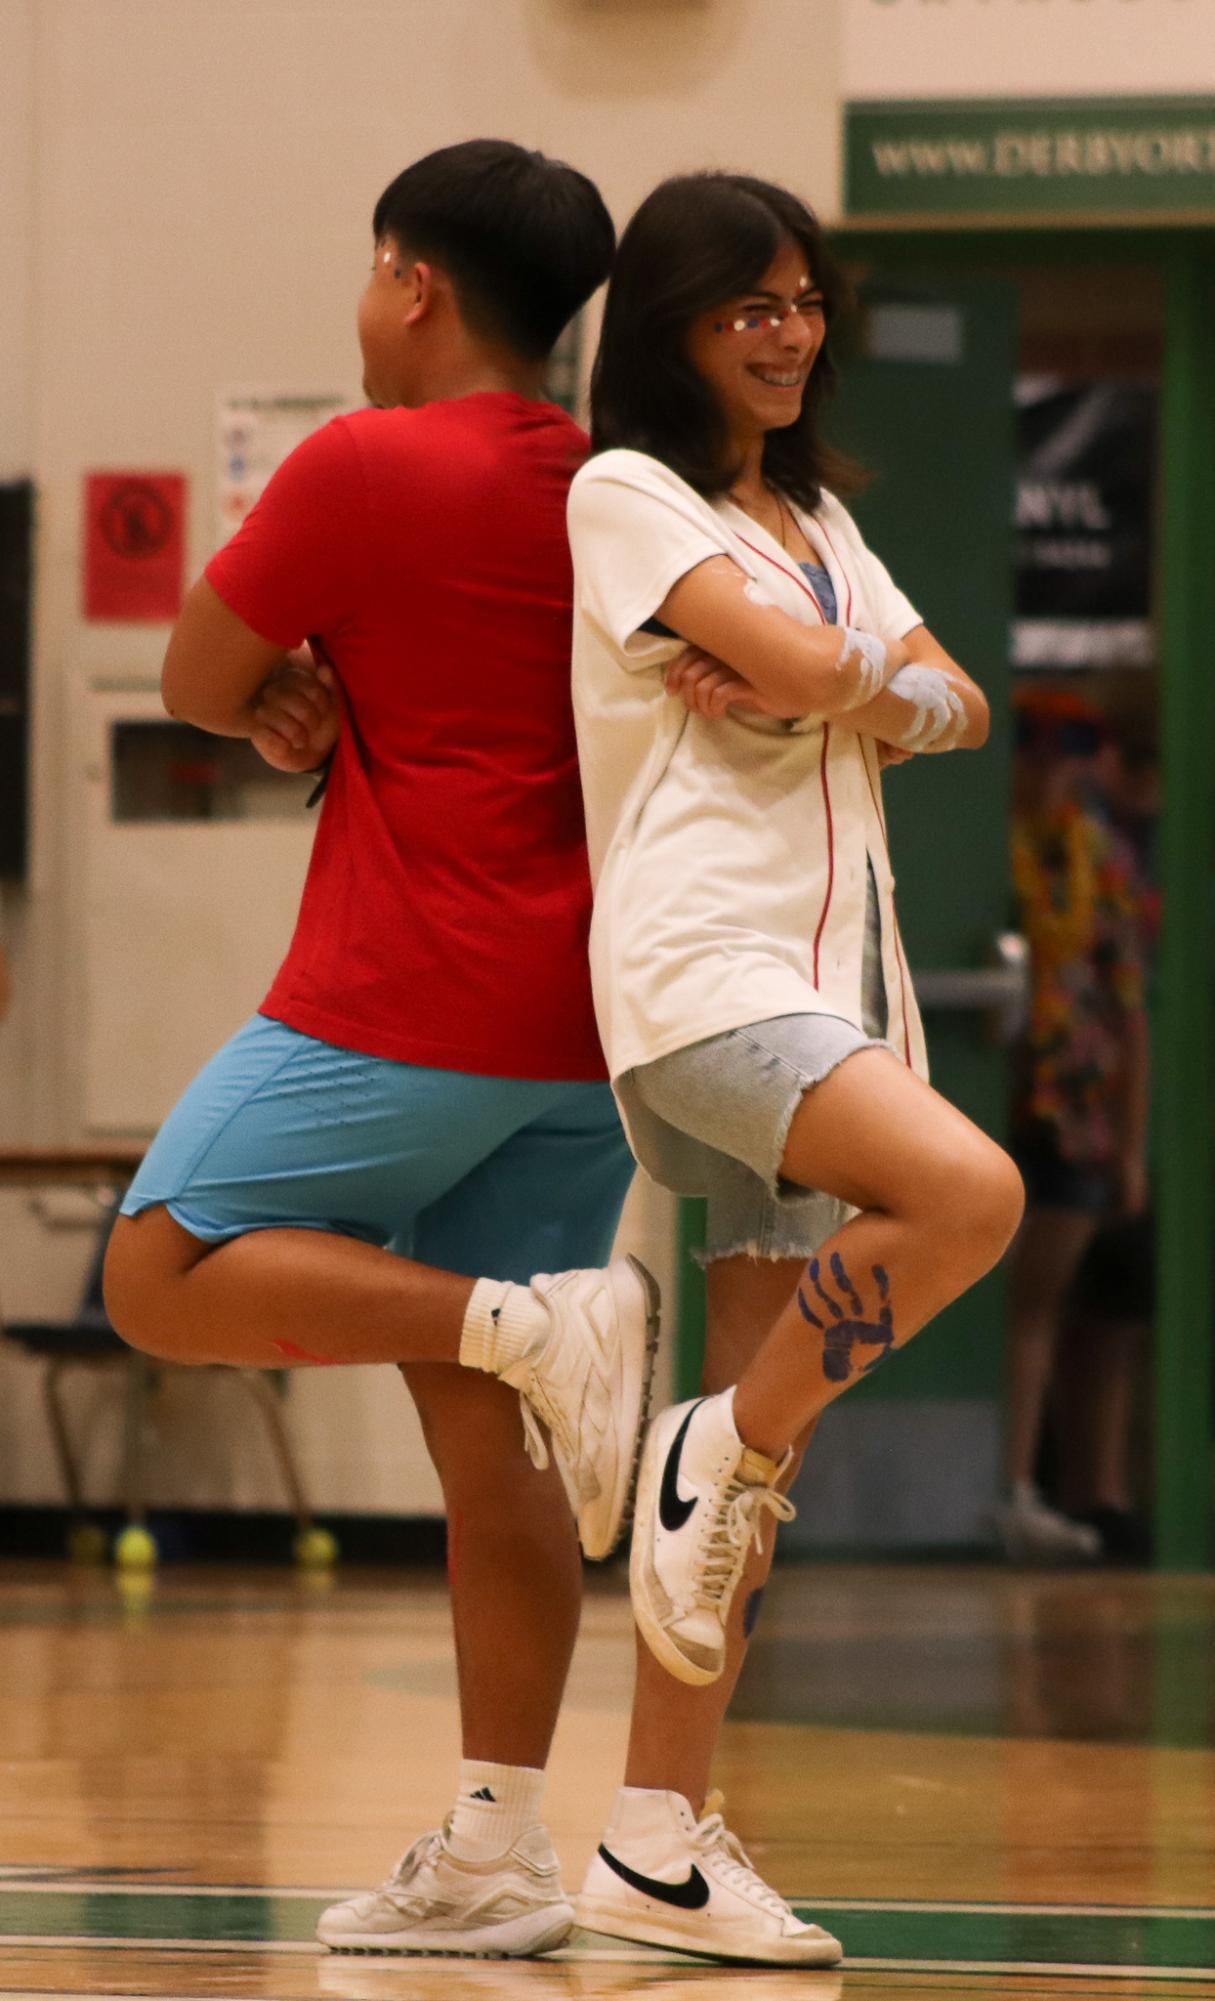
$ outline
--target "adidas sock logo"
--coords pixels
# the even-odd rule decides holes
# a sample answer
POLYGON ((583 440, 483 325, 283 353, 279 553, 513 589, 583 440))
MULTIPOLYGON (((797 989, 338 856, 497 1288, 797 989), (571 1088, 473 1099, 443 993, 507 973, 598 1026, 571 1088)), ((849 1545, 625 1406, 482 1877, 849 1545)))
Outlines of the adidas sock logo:
POLYGON ((488 1786, 483 1786, 471 1794, 470 1798, 474 1800, 497 1804, 496 1796, 492 1792, 488 1786))

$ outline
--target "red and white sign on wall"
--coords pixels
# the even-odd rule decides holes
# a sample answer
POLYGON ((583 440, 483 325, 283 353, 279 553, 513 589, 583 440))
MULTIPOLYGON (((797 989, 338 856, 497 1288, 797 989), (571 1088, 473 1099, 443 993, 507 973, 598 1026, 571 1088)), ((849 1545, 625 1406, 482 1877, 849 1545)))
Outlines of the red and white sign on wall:
POLYGON ((86 619, 164 622, 175 618, 181 606, 184 584, 186 481, 182 474, 147 471, 91 472, 85 476, 84 611, 86 619))

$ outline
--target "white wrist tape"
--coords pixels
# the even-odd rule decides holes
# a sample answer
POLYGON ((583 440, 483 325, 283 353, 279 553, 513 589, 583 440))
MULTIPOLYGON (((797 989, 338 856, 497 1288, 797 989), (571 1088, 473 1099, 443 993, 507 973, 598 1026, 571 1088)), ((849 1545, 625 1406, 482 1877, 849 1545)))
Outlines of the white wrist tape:
POLYGON ((853 706, 860 706, 872 699, 884 686, 888 658, 886 644, 881 638, 846 625, 843 630, 843 640, 837 664, 843 666, 846 661, 855 658, 859 684, 853 706))
POLYGON ((941 671, 928 665, 910 663, 897 671, 887 684, 888 690, 909 707, 908 721, 897 739, 901 748, 921 752, 931 747, 949 748, 965 728, 966 714, 960 695, 941 671))

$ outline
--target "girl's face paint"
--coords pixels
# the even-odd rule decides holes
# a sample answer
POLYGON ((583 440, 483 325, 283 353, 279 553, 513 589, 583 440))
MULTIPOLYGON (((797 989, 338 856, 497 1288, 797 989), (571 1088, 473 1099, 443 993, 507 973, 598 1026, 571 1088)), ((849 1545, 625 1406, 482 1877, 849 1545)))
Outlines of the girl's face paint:
POLYGON ((826 334, 820 297, 807 280, 803 248, 787 238, 751 294, 711 310, 694 321, 687 338, 687 357, 719 404, 732 455, 753 447, 768 431, 794 423, 800 413, 806 384, 826 334))

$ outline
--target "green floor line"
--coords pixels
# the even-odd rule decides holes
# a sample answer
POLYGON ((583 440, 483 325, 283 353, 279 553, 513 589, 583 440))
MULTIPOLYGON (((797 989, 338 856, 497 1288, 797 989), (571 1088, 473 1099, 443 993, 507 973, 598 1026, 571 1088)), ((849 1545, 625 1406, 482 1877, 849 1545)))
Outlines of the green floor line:
MULTIPOLYGON (((982 1966, 1111 1967, 1170 1970, 1176 1973, 1215 1975, 1215 1917, 1162 1911, 1125 1913, 1026 1907, 944 1909, 901 1904, 862 1907, 828 1901, 809 1906, 797 1899, 793 1908, 842 1936, 851 1962, 982 1966)), ((0 1942, 65 1940, 285 1948, 312 1943, 315 1921, 328 1899, 318 1895, 156 1889, 154 1893, 108 1885, 103 1890, 0 1889, 0 1942)))

